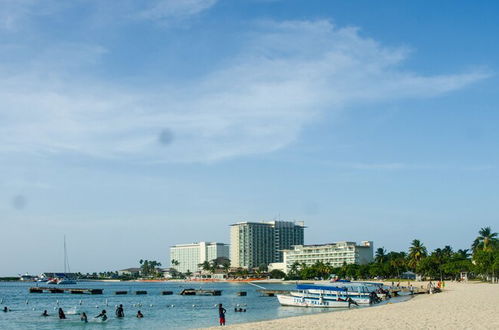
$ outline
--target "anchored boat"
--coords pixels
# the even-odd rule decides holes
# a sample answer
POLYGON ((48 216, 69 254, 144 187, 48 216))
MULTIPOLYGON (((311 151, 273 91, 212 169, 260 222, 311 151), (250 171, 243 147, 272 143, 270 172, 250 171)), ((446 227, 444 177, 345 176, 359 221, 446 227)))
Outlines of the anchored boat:
POLYGON ((310 307, 321 308, 349 308, 354 301, 346 295, 347 290, 345 288, 328 286, 310 285, 297 285, 297 291, 291 291, 289 295, 279 294, 277 296, 279 303, 284 306, 310 307))

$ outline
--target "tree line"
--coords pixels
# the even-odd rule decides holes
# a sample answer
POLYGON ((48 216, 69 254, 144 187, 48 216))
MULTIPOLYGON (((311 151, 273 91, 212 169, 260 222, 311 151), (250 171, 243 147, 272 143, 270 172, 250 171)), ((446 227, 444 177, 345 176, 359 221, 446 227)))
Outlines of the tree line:
MULTIPOLYGON (((469 249, 461 249, 455 250, 448 245, 430 252, 418 238, 413 240, 407 252, 403 251, 397 252, 393 251, 388 252, 382 247, 377 249, 375 253, 374 262, 365 265, 347 264, 337 267, 319 261, 312 265, 294 263, 290 268, 286 278, 295 280, 300 279, 329 279, 332 275, 342 278, 360 279, 381 278, 385 279, 392 278, 400 278, 402 273, 411 271, 425 278, 438 279, 459 279, 462 272, 467 272, 469 277, 489 280, 498 276, 499 272, 499 245, 498 234, 492 231, 491 227, 480 228, 478 235, 469 249)), ((283 275, 275 272, 276 276, 283 275)))

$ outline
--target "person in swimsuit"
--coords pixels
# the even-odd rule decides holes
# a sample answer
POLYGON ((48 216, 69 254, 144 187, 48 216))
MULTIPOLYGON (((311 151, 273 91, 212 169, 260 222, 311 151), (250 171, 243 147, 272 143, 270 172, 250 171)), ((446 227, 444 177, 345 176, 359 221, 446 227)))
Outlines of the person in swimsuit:
POLYGON ((65 313, 64 312, 62 308, 59 308, 58 312, 59 318, 60 319, 66 319, 65 313))
POLYGON ((219 304, 218 308, 219 310, 219 322, 221 326, 225 326, 225 318, 226 310, 227 309, 223 308, 222 304, 219 304))

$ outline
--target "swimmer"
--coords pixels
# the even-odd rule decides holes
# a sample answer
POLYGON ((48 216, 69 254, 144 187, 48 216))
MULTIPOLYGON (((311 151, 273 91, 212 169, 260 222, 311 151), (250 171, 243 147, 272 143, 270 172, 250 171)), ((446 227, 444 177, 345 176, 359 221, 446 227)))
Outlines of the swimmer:
POLYGON ((117 318, 123 318, 125 316, 124 311, 123 305, 121 303, 117 308, 115 313, 117 318))
POLYGON ((107 314, 106 310, 102 310, 100 314, 95 317, 96 318, 100 318, 103 320, 101 321, 106 321, 107 319, 108 318, 106 312, 107 314))
POLYGON ((59 318, 60 319, 66 319, 65 313, 64 312, 62 308, 59 308, 58 312, 59 318))

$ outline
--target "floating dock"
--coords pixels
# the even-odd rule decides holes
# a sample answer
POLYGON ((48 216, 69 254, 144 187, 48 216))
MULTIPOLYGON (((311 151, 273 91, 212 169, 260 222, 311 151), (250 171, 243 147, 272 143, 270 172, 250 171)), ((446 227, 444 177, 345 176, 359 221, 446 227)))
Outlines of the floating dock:
POLYGON ((85 288, 71 288, 51 287, 31 287, 29 290, 30 293, 63 293, 68 292, 72 294, 103 294, 103 289, 85 288))
POLYGON ((185 289, 180 292, 180 295, 190 295, 209 296, 221 296, 222 294, 222 290, 212 290, 192 289, 185 289))
POLYGON ((289 294, 291 290, 277 290, 259 289, 261 290, 257 290, 257 292, 260 292, 263 296, 272 297, 273 297, 277 294, 289 294))

